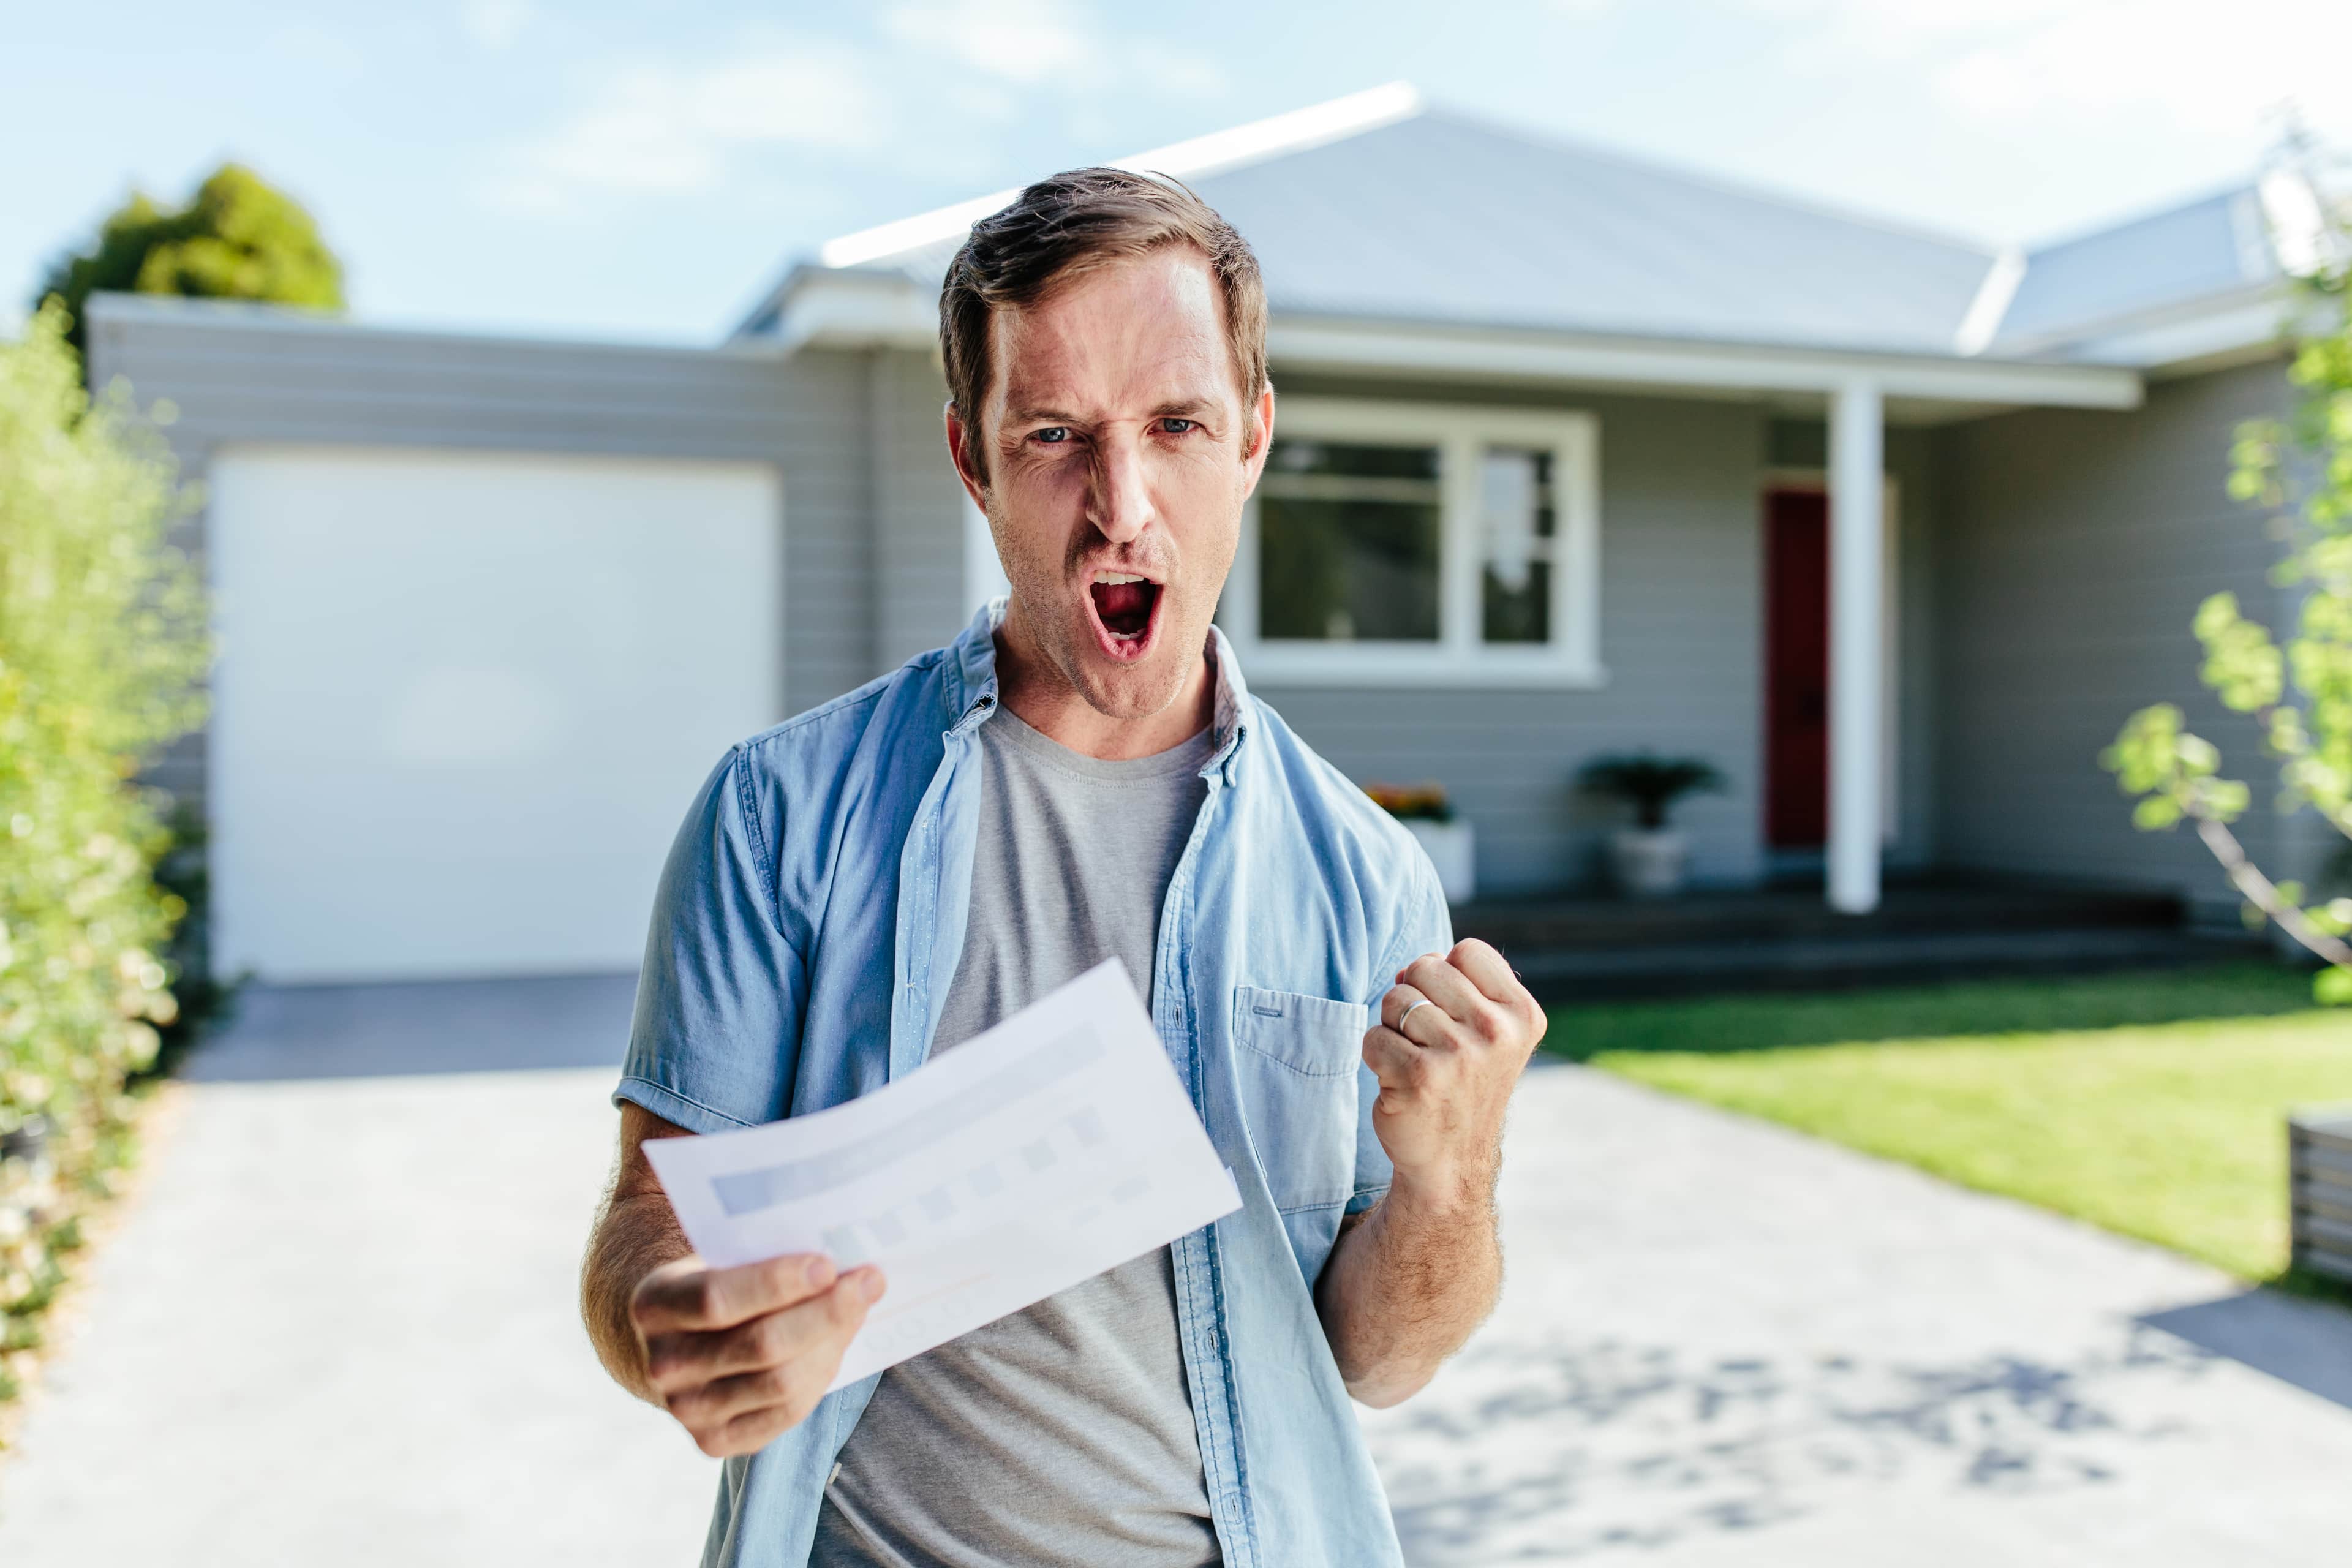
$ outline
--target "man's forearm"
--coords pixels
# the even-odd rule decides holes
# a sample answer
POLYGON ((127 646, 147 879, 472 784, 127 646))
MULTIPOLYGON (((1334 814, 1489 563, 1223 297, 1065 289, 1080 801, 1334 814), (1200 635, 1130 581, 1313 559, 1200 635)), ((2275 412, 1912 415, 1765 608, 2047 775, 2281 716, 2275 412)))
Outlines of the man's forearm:
POLYGON ((1375 1207, 1345 1226, 1318 1282, 1318 1305, 1336 1361, 1351 1396, 1376 1408, 1398 1404, 1422 1388, 1491 1310, 1499 1293, 1502 1270, 1490 1177, 1422 1185, 1400 1179, 1375 1207))
POLYGON ((688 1255, 691 1249, 666 1198, 658 1191, 615 1194, 609 1198, 593 1232, 583 1265, 581 1287, 583 1319, 599 1360, 620 1384, 639 1398, 661 1403, 646 1378, 640 1341, 630 1316, 630 1300, 639 1282, 654 1270, 688 1255))

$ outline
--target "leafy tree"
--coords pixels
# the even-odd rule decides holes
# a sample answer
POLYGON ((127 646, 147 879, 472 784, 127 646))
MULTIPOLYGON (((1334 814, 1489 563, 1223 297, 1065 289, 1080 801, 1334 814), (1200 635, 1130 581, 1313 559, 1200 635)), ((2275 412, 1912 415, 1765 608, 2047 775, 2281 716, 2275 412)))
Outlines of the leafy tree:
POLYGON ((343 307, 341 268, 304 207, 241 164, 226 163, 203 183, 193 200, 180 208, 163 207, 140 192, 105 220, 90 250, 59 258, 36 294, 36 305, 52 297, 61 300, 68 320, 68 341, 79 351, 86 347, 81 316, 89 294, 100 290, 258 300, 331 310, 343 307))
MULTIPOLYGON (((2289 543, 2273 580, 2299 590, 2300 611, 2283 647, 2267 627, 2245 617, 2233 594, 2215 594, 2200 605, 2192 627, 2206 654, 2200 677, 2230 710, 2254 716, 2280 767, 2280 809, 2308 807, 2347 838, 2334 863, 2352 866, 2352 213, 2325 212, 2316 256, 2302 284, 2309 309, 2302 317, 2288 375, 2301 395, 2291 417, 2243 424, 2233 449, 2231 495, 2268 510, 2275 534, 2289 543)), ((2179 708, 2165 702, 2135 713, 2101 759, 2126 793, 2139 795, 2134 821, 2150 830, 2191 822, 2257 920, 2267 917, 2327 964, 2315 984, 2320 1001, 2352 1004, 2352 886, 2321 898, 2294 881, 2274 881, 2252 862, 2230 827, 2249 807, 2252 793, 2245 783, 2222 777, 2220 748, 2186 730, 2179 708)))
POLYGON ((167 535, 189 502, 159 434, 137 418, 121 385, 94 400, 84 392, 58 303, 38 311, 21 342, 0 342, 0 1399, 12 1392, 12 1356, 37 1341, 37 1315, 54 1290, 85 1199, 106 1191, 128 1151, 127 1078, 149 1061, 177 1007, 163 952, 183 901, 155 887, 152 867, 167 844, 161 794, 134 784, 138 769, 202 717, 198 683, 208 658, 200 579, 167 535))

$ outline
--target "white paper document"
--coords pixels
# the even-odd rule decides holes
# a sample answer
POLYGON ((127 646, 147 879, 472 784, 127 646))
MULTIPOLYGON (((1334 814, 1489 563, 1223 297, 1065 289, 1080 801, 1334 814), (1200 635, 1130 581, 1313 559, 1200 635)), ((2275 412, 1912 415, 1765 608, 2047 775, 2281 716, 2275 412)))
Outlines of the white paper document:
POLYGON ((730 1267, 790 1253, 824 1252, 844 1269, 870 1261, 883 1268, 888 1288, 847 1350, 833 1388, 855 1382, 1173 1240, 1241 1206, 1233 1178, 1219 1160, 1121 963, 1114 958, 896 1082, 835 1108, 741 1131, 649 1141, 643 1146, 692 1245, 709 1265, 730 1267))

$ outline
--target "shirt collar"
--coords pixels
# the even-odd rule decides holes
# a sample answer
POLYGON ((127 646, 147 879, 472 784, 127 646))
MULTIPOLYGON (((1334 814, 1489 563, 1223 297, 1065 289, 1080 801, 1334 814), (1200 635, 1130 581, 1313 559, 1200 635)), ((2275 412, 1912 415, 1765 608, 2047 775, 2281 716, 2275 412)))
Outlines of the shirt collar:
MULTIPOLYGON (((1008 599, 1000 595, 982 605, 948 651, 943 691, 950 730, 969 729, 995 710, 999 698, 994 635, 1004 618, 1008 599)), ((1246 686, 1232 647, 1221 628, 1212 625, 1208 634, 1208 649, 1215 688, 1213 712, 1216 748, 1204 772, 1223 770, 1227 783, 1232 783, 1232 759, 1252 723, 1246 686)))

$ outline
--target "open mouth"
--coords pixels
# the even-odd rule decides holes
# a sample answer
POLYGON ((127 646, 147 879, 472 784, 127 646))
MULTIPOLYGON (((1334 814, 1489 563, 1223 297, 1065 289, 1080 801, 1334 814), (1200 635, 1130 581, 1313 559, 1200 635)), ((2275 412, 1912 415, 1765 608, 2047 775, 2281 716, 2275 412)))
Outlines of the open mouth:
POLYGON ((1105 571, 1097 573, 1088 586, 1088 596, 1105 650, 1114 658, 1139 658, 1149 643, 1161 591, 1160 584, 1135 574, 1105 571))

